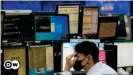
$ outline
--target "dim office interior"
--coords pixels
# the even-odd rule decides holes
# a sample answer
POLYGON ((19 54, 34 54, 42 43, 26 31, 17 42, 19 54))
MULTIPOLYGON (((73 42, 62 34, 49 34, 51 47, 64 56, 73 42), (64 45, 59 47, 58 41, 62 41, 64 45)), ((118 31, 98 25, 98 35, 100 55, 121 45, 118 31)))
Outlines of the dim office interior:
MULTIPOLYGON (((108 0, 104 1, 100 0, 101 1, 1 1, 1 13, 0 36, 0 45, 1 51, 0 58, 1 66, 0 64, 1 70, 1 75, 60 75, 64 70, 66 62, 66 57, 74 52, 74 47, 79 43, 85 41, 90 41, 95 43, 99 49, 99 60, 104 64, 108 65, 120 74, 129 75, 133 74, 133 58, 132 60, 133 52, 133 1, 126 1, 108 0), (6 70, 4 63, 8 60, 16 60, 20 62, 20 66, 17 70, 11 69, 6 70)), ((71 71, 73 75, 86 75, 86 71, 77 71, 72 66, 71 71)))

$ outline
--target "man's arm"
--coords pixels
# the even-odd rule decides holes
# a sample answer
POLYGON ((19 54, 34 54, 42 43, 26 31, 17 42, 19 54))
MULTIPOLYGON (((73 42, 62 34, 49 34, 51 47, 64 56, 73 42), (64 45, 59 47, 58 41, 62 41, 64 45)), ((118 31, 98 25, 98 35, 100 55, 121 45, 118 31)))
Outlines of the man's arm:
POLYGON ((70 70, 76 61, 77 60, 76 56, 71 62, 72 57, 74 57, 77 53, 74 52, 74 53, 66 57, 66 63, 65 67, 64 72, 63 71, 61 75, 72 75, 72 72, 71 74, 70 70))

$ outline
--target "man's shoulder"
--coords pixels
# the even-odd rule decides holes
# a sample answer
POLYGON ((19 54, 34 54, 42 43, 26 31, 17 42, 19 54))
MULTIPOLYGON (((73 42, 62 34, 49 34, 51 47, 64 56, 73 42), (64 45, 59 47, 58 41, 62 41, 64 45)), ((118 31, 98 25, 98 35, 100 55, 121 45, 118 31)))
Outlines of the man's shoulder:
POLYGON ((106 71, 115 72, 116 74, 116 71, 112 68, 109 66, 105 64, 103 64, 102 67, 102 69, 106 71))
POLYGON ((88 75, 118 75, 116 71, 112 68, 107 65, 100 62, 96 64, 87 74, 88 75))
POLYGON ((104 73, 100 72, 93 72, 90 74, 86 74, 89 75, 119 75, 116 73, 106 73, 102 72, 104 73))
POLYGON ((100 69, 97 70, 97 72, 104 73, 101 75, 109 75, 109 74, 113 75, 117 75, 117 73, 114 69, 109 66, 105 64, 103 64, 100 69))

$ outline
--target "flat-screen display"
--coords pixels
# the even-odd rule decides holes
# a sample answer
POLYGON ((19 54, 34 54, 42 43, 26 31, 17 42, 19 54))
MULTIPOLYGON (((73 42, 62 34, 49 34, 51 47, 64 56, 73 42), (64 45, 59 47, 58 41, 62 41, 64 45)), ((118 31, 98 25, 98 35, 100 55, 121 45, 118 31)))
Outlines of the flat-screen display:
POLYGON ((119 42, 115 42, 115 45, 117 45, 117 56, 118 62, 117 63, 117 67, 122 67, 133 66, 133 59, 131 58, 133 54, 133 41, 127 41, 129 42, 124 41, 126 42, 122 41, 124 42, 121 41, 119 42))
POLYGON ((3 8, 1 9, 6 10, 32 10, 32 12, 42 11, 41 10, 41 1, 3 1, 2 6, 3 8))
POLYGON ((52 75, 54 68, 54 59, 53 50, 53 46, 49 45, 40 45, 36 46, 31 46, 28 51, 30 52, 28 52, 29 54, 29 75, 41 75, 39 74, 48 75, 52 75))
POLYGON ((58 11, 57 9, 58 14, 65 14, 69 15, 69 26, 70 32, 69 30, 70 34, 78 34, 78 28, 79 20, 79 16, 80 8, 79 10, 80 6, 78 5, 58 5, 58 9, 57 7, 58 11))
POLYGON ((99 11, 97 7, 84 7, 83 10, 83 16, 82 29, 82 34, 97 34, 98 30, 98 13, 99 11))
POLYGON ((17 70, 11 71, 13 70, 5 70, 7 71, 3 74, 8 75, 26 75, 26 61, 25 57, 26 59, 25 55, 26 56, 25 52, 25 48, 21 47, 17 48, 5 48, 4 51, 4 61, 10 60, 13 61, 11 60, 15 60, 19 61, 21 68, 20 66, 18 70, 17 70))
MULTIPOLYGON (((75 51, 74 49, 75 45, 79 43, 80 42, 65 42, 64 44, 63 42, 62 51, 62 72, 64 70, 66 62, 66 57, 71 54, 75 51)), ((106 57, 106 52, 104 50, 100 50, 99 55, 99 60, 103 62, 104 63, 106 63, 106 59, 105 55, 106 57)), ((71 71, 75 71, 72 67, 71 70, 71 71)), ((94 43, 95 43, 95 42, 94 41, 94 43)), ((96 44, 97 44, 97 43, 96 42, 96 44)))
POLYGON ((69 25, 69 21, 67 20, 69 20, 67 15, 35 15, 34 19, 35 21, 35 40, 41 41, 39 40, 45 40, 50 41, 48 40, 52 41, 50 40, 57 40, 55 41, 60 40, 66 40, 66 36, 68 35, 69 31, 68 27, 69 25))
POLYGON ((33 23, 34 25, 33 20, 33 19, 31 15, 6 15, 4 20, 3 29, 3 39, 6 40, 33 40, 34 38, 34 32, 33 25, 34 27, 33 23))
POLYGON ((98 24, 100 24, 99 28, 100 26, 99 31, 99 38, 103 38, 114 37, 116 36, 116 30, 118 23, 118 18, 116 17, 100 17, 100 23, 98 24))
POLYGON ((131 15, 130 10, 130 1, 126 1, 112 0, 100 0, 98 1, 87 1, 85 2, 85 6, 97 6, 101 9, 99 9, 101 14, 122 14, 130 16, 131 15))

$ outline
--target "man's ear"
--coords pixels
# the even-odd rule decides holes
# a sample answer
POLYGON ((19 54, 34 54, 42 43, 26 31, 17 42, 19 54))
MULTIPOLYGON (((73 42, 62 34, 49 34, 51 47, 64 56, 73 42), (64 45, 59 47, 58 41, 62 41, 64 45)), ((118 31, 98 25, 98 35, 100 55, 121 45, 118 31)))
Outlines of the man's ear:
POLYGON ((91 63, 92 61, 93 60, 91 55, 89 55, 88 58, 88 63, 91 63))

